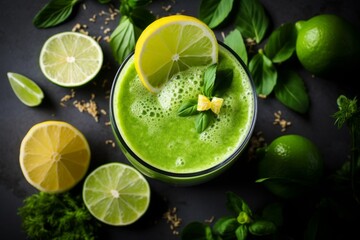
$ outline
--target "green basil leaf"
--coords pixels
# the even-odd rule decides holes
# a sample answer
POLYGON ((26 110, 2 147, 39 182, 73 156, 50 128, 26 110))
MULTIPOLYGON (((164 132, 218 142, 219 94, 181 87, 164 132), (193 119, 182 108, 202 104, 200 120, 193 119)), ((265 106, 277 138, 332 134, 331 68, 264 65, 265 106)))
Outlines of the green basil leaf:
POLYGON ((65 21, 70 15, 72 13, 73 7, 80 0, 52 0, 44 6, 36 15, 33 20, 33 24, 38 28, 47 28, 55 26, 65 21))
POLYGON ((211 98, 213 93, 215 83, 216 75, 217 65, 216 63, 211 65, 205 70, 204 77, 203 94, 208 97, 211 98))
POLYGON ((102 4, 106 4, 111 2, 111 0, 97 0, 98 2, 102 4))
POLYGON ((274 90, 276 98, 283 104, 291 109, 300 113, 307 113, 310 103, 310 99, 305 86, 304 82, 298 74, 293 71, 288 70, 284 70, 279 72, 279 80, 274 90))
POLYGON ((212 113, 209 111, 203 111, 205 112, 200 112, 200 114, 196 117, 195 126, 196 129, 198 133, 200 133, 204 131, 209 125, 212 119, 212 113))
POLYGON ((295 51, 297 32, 294 23, 286 23, 278 28, 271 34, 267 43, 264 50, 265 50, 266 56, 270 58, 274 63, 280 63, 285 61, 291 57, 295 51))
POLYGON ((197 100, 190 100, 183 103, 178 110, 178 115, 182 117, 193 115, 198 113, 197 108, 197 100))
POLYGON ((126 57, 134 50, 135 44, 138 37, 141 32, 141 30, 136 27, 130 20, 131 19, 125 16, 122 16, 119 24, 116 29, 115 29, 111 35, 110 40, 110 46, 112 50, 113 55, 116 61, 121 64, 126 57))
POLYGON ((215 28, 216 27, 224 21, 231 11, 232 9, 233 4, 233 0, 202 0, 200 5, 199 18, 201 20, 205 23, 211 28, 215 28))
POLYGON ((247 66, 248 60, 247 50, 242 36, 240 31, 237 29, 235 29, 232 31, 225 37, 224 42, 225 44, 235 51, 235 53, 239 55, 239 56, 247 66))
POLYGON ((191 222, 185 226, 181 232, 181 239, 184 240, 192 240, 196 239, 201 240, 214 240, 210 226, 203 224, 205 223, 197 222, 191 222))
POLYGON ((235 231, 236 239, 239 240, 245 240, 247 239, 248 231, 246 225, 240 225, 235 231))
POLYGON ((264 220, 258 220, 251 224, 248 228, 249 232, 253 235, 258 236, 263 236, 273 234, 277 231, 277 229, 274 223, 270 221, 264 220))
POLYGON ((216 92, 219 96, 223 95, 223 92, 230 87, 233 79, 233 69, 221 69, 217 71, 216 76, 214 88, 214 92, 213 90, 214 96, 216 92))
POLYGON ((133 8, 144 7, 148 5, 148 4, 152 2, 151 0, 128 0, 126 1, 129 6, 133 8))
POLYGON ((227 198, 226 207, 231 211, 237 216, 242 212, 242 211, 247 213, 251 218, 252 216, 252 212, 250 208, 246 202, 241 198, 239 196, 232 192, 227 192, 226 194, 227 198))
POLYGON ((263 39, 265 35, 269 25, 269 21, 268 17, 265 12, 263 5, 257 0, 241 0, 239 6, 239 12, 235 20, 235 24, 243 36, 244 38, 248 38, 255 39, 256 43, 260 43, 262 39, 263 39))
POLYGON ((249 65, 249 70, 251 73, 254 80, 255 85, 257 94, 266 96, 270 94, 273 90, 277 82, 277 71, 271 60, 267 58, 261 51, 258 53, 250 60, 249 65))
POLYGON ((226 217, 222 217, 215 222, 213 226, 213 232, 218 235, 228 238, 231 238, 235 236, 235 230, 239 227, 239 223, 237 222, 236 218, 227 216, 226 217))
POLYGON ((130 15, 130 17, 135 26, 143 30, 152 22, 157 18, 148 10, 144 8, 140 7, 141 8, 137 8, 133 9, 130 15))

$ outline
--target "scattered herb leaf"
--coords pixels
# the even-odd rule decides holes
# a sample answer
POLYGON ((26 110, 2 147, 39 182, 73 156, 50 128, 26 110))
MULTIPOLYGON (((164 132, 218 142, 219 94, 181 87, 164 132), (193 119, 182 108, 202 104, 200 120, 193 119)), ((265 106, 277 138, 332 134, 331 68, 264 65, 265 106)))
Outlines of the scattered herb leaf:
POLYGON ((263 5, 257 0, 241 0, 239 6, 239 12, 236 17, 235 24, 245 39, 246 38, 254 39, 259 44, 264 37, 267 31, 269 24, 269 20, 265 12, 263 5))
POLYGON ((204 112, 200 112, 197 116, 195 122, 195 127, 198 133, 200 133, 204 131, 209 125, 213 116, 214 115, 210 112, 212 111, 206 111, 204 112))
POLYGON ((189 100, 182 104, 178 110, 178 115, 183 117, 197 114, 197 101, 195 100, 189 100))
POLYGON ((71 15, 74 5, 80 1, 78 0, 52 0, 44 6, 36 15, 33 20, 33 24, 38 28, 47 28, 55 26, 63 22, 71 15))
POLYGON ((273 63, 279 63, 283 62, 287 60, 292 56, 295 51, 297 32, 294 23, 287 23, 282 25, 274 31, 272 32, 264 49, 267 57, 271 59, 273 63))
POLYGON ((202 0, 200 5, 199 18, 201 20, 205 23, 211 28, 214 28, 221 24, 224 21, 231 11, 233 6, 233 1, 235 0, 202 0))
POLYGON ((212 97, 215 83, 216 75, 217 65, 216 63, 211 65, 205 70, 204 75, 204 79, 203 94, 209 98, 211 98, 212 97))
POLYGON ((279 75, 277 83, 274 90, 275 95, 278 100, 283 104, 293 110, 300 113, 307 113, 310 103, 310 99, 305 87, 304 81, 301 78, 296 72, 288 70, 283 70, 279 71, 279 75))
POLYGON ((242 36, 240 31, 238 29, 234 29, 225 37, 224 42, 224 43, 232 49, 235 53, 239 55, 239 56, 246 65, 248 64, 248 56, 246 47, 242 36))
POLYGON ((256 89, 257 94, 265 96, 269 95, 273 90, 277 82, 277 71, 271 60, 265 55, 263 53, 261 49, 260 49, 258 53, 250 60, 249 65, 249 70, 251 73, 253 77, 256 89))

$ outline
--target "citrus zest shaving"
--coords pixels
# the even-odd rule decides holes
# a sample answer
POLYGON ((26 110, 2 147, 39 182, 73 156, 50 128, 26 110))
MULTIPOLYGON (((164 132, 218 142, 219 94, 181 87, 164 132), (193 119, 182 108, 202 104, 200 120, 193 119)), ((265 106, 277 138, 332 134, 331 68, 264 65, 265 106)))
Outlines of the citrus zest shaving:
POLYGON ((218 115, 220 112, 220 110, 224 100, 221 98, 213 97, 211 101, 210 100, 209 98, 201 94, 198 95, 198 99, 197 110, 200 111, 205 111, 211 109, 214 113, 218 115))

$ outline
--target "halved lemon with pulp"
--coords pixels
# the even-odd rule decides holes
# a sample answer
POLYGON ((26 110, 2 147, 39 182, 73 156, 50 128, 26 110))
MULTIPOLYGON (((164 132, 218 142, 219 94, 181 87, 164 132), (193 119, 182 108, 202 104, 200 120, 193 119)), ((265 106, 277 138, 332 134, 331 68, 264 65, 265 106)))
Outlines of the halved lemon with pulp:
POLYGON ((135 67, 141 81, 148 90, 155 93, 159 91, 164 83, 175 74, 191 67, 200 66, 206 66, 217 62, 218 58, 218 45, 216 37, 214 33, 205 23, 194 17, 182 15, 173 15, 171 16, 163 17, 156 20, 152 23, 143 31, 138 40, 135 47, 134 59, 135 63, 135 67))
POLYGON ((68 123, 60 121, 46 121, 37 124, 32 127, 25 136, 21 144, 19 157, 21 169, 27 181, 38 190, 49 193, 59 193, 70 189, 76 185, 86 174, 90 160, 90 149, 87 140, 81 132, 73 126, 68 123))

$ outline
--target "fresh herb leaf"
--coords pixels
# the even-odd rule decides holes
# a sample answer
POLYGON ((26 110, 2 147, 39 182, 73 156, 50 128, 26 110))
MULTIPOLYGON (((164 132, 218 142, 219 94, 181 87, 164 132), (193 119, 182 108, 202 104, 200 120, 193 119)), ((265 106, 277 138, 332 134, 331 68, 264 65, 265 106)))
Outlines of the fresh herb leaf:
POLYGON ((252 216, 252 212, 248 205, 244 200, 234 193, 232 192, 227 192, 226 194, 227 198, 227 202, 226 204, 227 208, 231 211, 237 216, 241 213, 239 212, 246 212, 250 217, 252 216))
POLYGON ((136 27, 142 30, 146 28, 149 24, 155 20, 156 18, 149 10, 141 7, 133 9, 130 15, 130 18, 136 27))
POLYGON ((217 65, 216 63, 211 65, 205 70, 204 77, 203 94, 209 98, 211 98, 212 97, 215 83, 216 75, 217 65))
POLYGON ((266 56, 263 53, 260 48, 259 53, 258 53, 250 60, 249 65, 249 69, 253 77, 256 89, 256 92, 260 95, 266 96, 270 94, 273 90, 277 82, 277 71, 271 60, 266 56))
POLYGON ((224 43, 232 49, 235 53, 239 55, 239 56, 247 66, 248 60, 247 50, 242 36, 240 31, 237 29, 235 29, 232 31, 225 37, 224 42, 224 43))
POLYGON ((259 44, 264 37, 268 28, 269 24, 269 20, 265 12, 263 5, 257 0, 241 0, 239 6, 239 12, 235 20, 235 24, 243 36, 246 38, 254 39, 259 44))
POLYGON ((126 0, 126 2, 130 7, 135 8, 144 7, 151 3, 153 1, 149 0, 126 0))
POLYGON ((222 95, 224 91, 230 87, 232 83, 233 77, 233 69, 219 69, 216 74, 215 84, 214 86, 213 95, 217 94, 218 95, 222 95))
POLYGON ((226 239, 231 239, 235 237, 235 232, 239 225, 239 224, 236 219, 237 218, 227 216, 226 217, 222 217, 216 221, 213 227, 213 230, 214 234, 218 235, 226 239))
POLYGON ((276 85, 274 91, 276 98, 287 107, 300 113, 307 113, 310 103, 310 99, 305 86, 304 82, 298 74, 293 71, 287 70, 279 71, 279 77, 276 85))
POLYGON ((297 32, 294 23, 287 23, 282 25, 274 31, 272 32, 266 45, 264 50, 267 57, 271 59, 273 63, 279 63, 283 62, 287 60, 292 56, 295 51, 297 32))
POLYGON ((211 228, 203 223, 199 222, 192 222, 187 225, 184 228, 181 233, 181 239, 184 240, 192 240, 196 239, 207 240, 214 240, 211 228))
POLYGON ((262 236, 274 234, 277 230, 277 229, 274 223, 270 221, 264 220, 257 220, 248 227, 249 232, 253 235, 258 236, 262 236))
POLYGON ((198 113, 197 108, 197 101, 195 100, 190 100, 183 103, 178 110, 178 115, 182 117, 193 115, 197 114, 198 113))
POLYGON ((248 231, 246 226, 245 225, 241 225, 236 229, 235 233, 236 237, 237 240, 246 240, 246 239, 248 235, 248 231))
POLYGON ((81 195, 73 197, 70 193, 56 194, 51 194, 40 192, 27 197, 24 201, 24 205, 18 209, 18 213, 22 219, 22 226, 29 238, 34 239, 79 239, 80 235, 82 239, 94 239, 95 237, 96 231, 100 225, 92 216, 83 203, 81 195))
POLYGON ((211 28, 214 28, 221 24, 226 18, 228 16, 232 9, 233 4, 233 0, 202 0, 200 5, 199 18, 201 20, 205 23, 211 28))
POLYGON ((111 2, 111 0, 97 0, 98 2, 102 4, 106 4, 111 2))
POLYGON ((197 116, 195 122, 195 127, 198 133, 200 133, 204 131, 209 125, 211 121, 212 115, 213 114, 209 111, 204 111, 206 112, 200 112, 197 116))
POLYGON ((47 28, 55 26, 63 22, 71 15, 74 5, 80 1, 78 0, 52 0, 44 6, 36 15, 33 20, 33 24, 38 28, 47 28))
POLYGON ((134 50, 137 38, 138 38, 141 32, 141 30, 134 25, 131 21, 129 17, 125 16, 122 16, 119 24, 112 34, 111 33, 110 42, 110 46, 112 50, 113 55, 116 61, 121 64, 126 57, 134 50))

